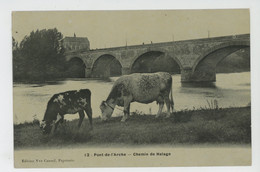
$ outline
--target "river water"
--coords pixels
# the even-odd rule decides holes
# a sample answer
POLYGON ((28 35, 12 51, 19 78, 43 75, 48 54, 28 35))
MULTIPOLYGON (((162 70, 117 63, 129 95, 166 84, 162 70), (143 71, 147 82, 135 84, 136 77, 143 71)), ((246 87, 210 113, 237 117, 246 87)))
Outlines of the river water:
MULTIPOLYGON (((101 101, 106 99, 111 89, 114 82, 118 78, 111 78, 112 82, 107 82, 99 80, 90 80, 85 78, 79 79, 71 79, 63 81, 40 84, 23 84, 13 83, 13 98, 14 106, 13 104, 14 123, 16 124, 21 123, 26 121, 29 122, 35 118, 42 120, 48 100, 52 97, 53 94, 69 90, 76 90, 86 88, 90 89, 92 92, 92 100, 93 118, 97 117, 101 114, 99 107, 101 101)), ((202 84, 184 85, 180 83, 180 75, 173 75, 173 97, 175 104, 175 109, 176 111, 202 108, 209 107, 208 102, 217 101, 219 107, 234 107, 247 106, 250 101, 250 72, 245 72, 241 73, 217 74, 217 82, 209 85, 202 84)), ((149 113, 156 114, 158 110, 158 107, 154 101, 153 103, 148 104, 132 103, 130 111, 132 112, 137 111, 145 113, 149 113)), ((64 117, 68 120, 78 118, 78 114, 74 115, 69 114, 64 117)), ((113 116, 122 115, 121 106, 119 109, 115 109, 113 116)), ((166 110, 165 106, 163 110, 166 110)))

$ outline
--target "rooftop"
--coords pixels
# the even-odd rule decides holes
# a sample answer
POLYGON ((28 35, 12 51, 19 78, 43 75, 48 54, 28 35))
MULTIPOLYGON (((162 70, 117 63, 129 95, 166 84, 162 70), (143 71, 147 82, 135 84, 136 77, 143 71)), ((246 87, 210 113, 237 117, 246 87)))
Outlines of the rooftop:
POLYGON ((87 37, 66 37, 62 39, 63 41, 72 42, 76 42, 89 43, 89 41, 87 37))

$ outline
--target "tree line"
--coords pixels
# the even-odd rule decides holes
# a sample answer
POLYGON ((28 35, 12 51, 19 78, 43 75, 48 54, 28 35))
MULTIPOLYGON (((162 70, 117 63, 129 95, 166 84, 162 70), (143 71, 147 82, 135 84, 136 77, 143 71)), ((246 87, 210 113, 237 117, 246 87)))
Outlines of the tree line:
POLYGON ((60 45, 59 41, 64 37, 56 28, 52 29, 47 29, 32 31, 29 36, 25 36, 21 42, 19 43, 12 37, 13 69, 13 81, 43 81, 52 80, 60 78, 66 78, 66 63, 64 55, 64 48, 60 45))

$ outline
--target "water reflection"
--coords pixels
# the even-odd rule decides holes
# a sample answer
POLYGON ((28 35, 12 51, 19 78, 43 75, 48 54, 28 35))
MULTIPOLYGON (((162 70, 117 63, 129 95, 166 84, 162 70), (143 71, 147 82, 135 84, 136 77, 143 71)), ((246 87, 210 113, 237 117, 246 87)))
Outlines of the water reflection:
POLYGON ((14 82, 13 87, 18 87, 22 85, 22 86, 26 85, 30 87, 41 87, 49 85, 60 85, 64 84, 64 81, 43 81, 45 82, 41 81, 37 81, 39 82, 14 82))
POLYGON ((205 88, 203 87, 210 88, 217 88, 216 83, 214 82, 190 82, 188 83, 181 83, 181 86, 184 87, 190 87, 195 88, 200 87, 201 89, 201 87, 205 88))
POLYGON ((67 78, 66 81, 95 81, 100 82, 98 81, 103 82, 110 82, 114 81, 110 78, 119 78, 117 77, 105 77, 101 78, 67 78))

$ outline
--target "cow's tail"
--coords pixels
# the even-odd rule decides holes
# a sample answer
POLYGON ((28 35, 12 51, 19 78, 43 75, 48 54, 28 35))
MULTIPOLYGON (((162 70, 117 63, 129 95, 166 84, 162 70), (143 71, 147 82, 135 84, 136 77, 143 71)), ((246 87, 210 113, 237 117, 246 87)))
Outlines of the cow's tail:
POLYGON ((172 92, 172 82, 170 85, 171 87, 169 96, 170 102, 170 108, 172 111, 173 114, 174 110, 174 102, 172 92))

